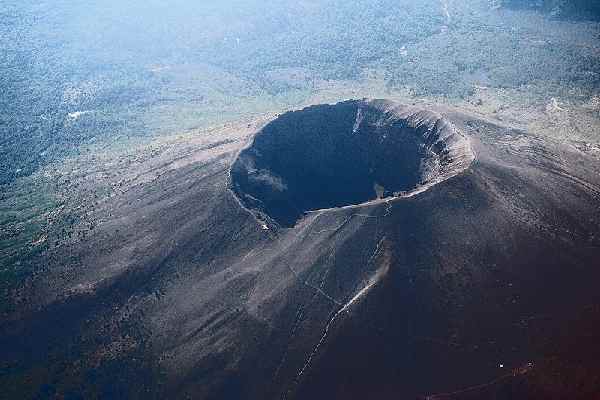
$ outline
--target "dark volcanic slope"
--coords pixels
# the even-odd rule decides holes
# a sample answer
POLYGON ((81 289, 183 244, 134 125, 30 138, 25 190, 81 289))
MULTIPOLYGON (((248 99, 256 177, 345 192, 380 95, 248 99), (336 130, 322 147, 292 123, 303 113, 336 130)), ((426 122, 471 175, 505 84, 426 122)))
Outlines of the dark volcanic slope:
POLYGON ((2 360, 0 384, 9 398, 84 398, 305 399, 412 399, 426 396, 430 399, 588 399, 600 392, 600 290, 600 161, 591 154, 571 146, 545 140, 453 111, 419 112, 378 100, 317 107, 285 115, 259 131, 253 144, 236 159, 244 142, 242 135, 216 136, 157 178, 134 187, 105 206, 105 219, 92 238, 46 256, 47 268, 15 297, 15 312, 3 321, 0 333, 2 360), (403 196, 375 201, 375 182, 389 192, 410 190, 430 180, 421 167, 428 156, 441 160, 437 183, 403 196), (427 132, 435 133, 440 123, 459 137, 428 155, 427 132), (340 159, 369 169, 332 170, 337 153, 323 145, 325 138, 344 151, 340 159), (333 188, 316 192, 298 168, 311 171, 333 188), (285 186, 294 196, 272 200, 273 186, 285 186), (287 134, 297 145, 298 156, 277 139, 287 134), (357 183, 358 191, 332 181, 340 173, 346 184, 357 183), (358 151, 350 158, 348 140, 354 140, 358 151), (297 213, 286 207, 290 201, 302 205, 297 213), (365 202, 361 205, 332 209, 333 205, 365 202), (385 132, 393 145, 379 146, 385 132), (304 190, 311 195, 306 203, 299 203, 304 190), (308 157, 309 150, 324 152, 320 157, 308 157), (364 114, 353 134, 359 108, 364 114), (257 200, 251 205, 245 197, 249 192, 257 200), (295 130, 278 129, 288 121, 295 130), (255 213, 277 223, 255 219, 255 213), (269 162, 287 154, 278 164, 269 162))
POLYGON ((387 197, 410 191, 442 181, 464 170, 473 159, 469 143, 455 128, 440 116, 429 111, 415 110, 384 101, 350 101, 332 105, 322 105, 284 114, 269 124, 258 133, 250 147, 242 151, 232 168, 232 181, 235 192, 249 208, 259 210, 281 225, 292 226, 306 211, 364 203, 379 197, 387 197))

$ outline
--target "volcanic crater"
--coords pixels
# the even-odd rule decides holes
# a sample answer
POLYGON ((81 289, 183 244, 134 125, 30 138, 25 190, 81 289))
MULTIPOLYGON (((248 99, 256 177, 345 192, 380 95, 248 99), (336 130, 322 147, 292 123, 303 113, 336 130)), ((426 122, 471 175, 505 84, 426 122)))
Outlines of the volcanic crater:
POLYGON ((351 100, 331 105, 317 105, 283 114, 258 131, 251 145, 241 151, 231 169, 231 185, 234 192, 245 206, 263 218, 284 227, 292 227, 308 211, 362 204, 379 199, 401 196, 426 189, 465 170, 474 159, 469 140, 448 121, 435 112, 405 106, 386 100, 351 100))

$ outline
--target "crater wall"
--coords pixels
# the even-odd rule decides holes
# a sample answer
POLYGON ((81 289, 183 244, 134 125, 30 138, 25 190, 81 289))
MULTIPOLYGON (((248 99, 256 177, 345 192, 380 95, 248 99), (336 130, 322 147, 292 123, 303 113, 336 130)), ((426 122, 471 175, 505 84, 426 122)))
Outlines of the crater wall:
POLYGON ((252 144, 240 153, 231 170, 231 187, 244 205, 282 226, 293 226, 307 211, 360 204, 381 198, 396 196, 434 184, 465 170, 474 158, 468 140, 449 122, 435 112, 407 107, 385 100, 351 100, 331 105, 319 105, 283 114, 257 133, 252 144))

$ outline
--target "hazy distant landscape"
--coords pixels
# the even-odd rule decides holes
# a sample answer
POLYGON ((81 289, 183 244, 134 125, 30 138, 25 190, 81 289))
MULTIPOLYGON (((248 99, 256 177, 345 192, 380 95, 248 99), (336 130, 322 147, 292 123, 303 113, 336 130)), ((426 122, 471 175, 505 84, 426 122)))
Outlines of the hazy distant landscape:
MULTIPOLYGON (((408 104, 455 107, 483 119, 578 149, 600 160, 600 6, 593 1, 439 0, 314 0, 138 1, 43 1, 4 1, 0 6, 0 314, 7 318, 17 315, 34 278, 66 253, 74 265, 80 261, 69 249, 94 236, 98 226, 111 219, 102 207, 139 186, 160 178, 150 172, 176 162, 176 154, 190 155, 205 138, 216 137, 227 145, 229 139, 221 132, 254 128, 279 113, 313 104, 365 98, 387 98, 408 104)), ((6 386, 17 373, 0 364, 0 383, 6 386)))
MULTIPOLYGON (((303 103, 326 85, 355 85, 369 78, 377 79, 384 89, 419 96, 476 99, 478 87, 515 91, 515 100, 529 106, 544 105, 553 97, 580 107, 590 102, 599 91, 598 34, 597 23, 541 14, 528 8, 515 11, 483 1, 365 1, 349 2, 333 1, 270 2, 234 1, 222 3, 178 1, 167 4, 156 1, 123 4, 114 2, 72 4, 67 1, 40 4, 28 1, 3 5, 0 36, 2 43, 2 82, 3 148, 2 183, 9 183, 17 177, 30 175, 39 166, 92 141, 178 131, 303 103)), ((590 20, 599 14, 588 14, 590 20)))

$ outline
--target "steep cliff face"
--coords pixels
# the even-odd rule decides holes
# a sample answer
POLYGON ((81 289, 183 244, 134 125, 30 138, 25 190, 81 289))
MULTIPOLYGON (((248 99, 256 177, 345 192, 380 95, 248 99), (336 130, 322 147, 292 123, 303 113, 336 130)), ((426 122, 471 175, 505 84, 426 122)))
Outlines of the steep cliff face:
POLYGON ((282 115, 257 134, 251 146, 242 152, 233 166, 231 175, 233 190, 247 206, 280 225, 291 226, 307 211, 359 204, 378 199, 402 195, 415 190, 423 190, 464 170, 474 158, 468 140, 441 116, 430 111, 413 109, 382 100, 368 101, 351 101, 330 105, 315 106, 282 115))

